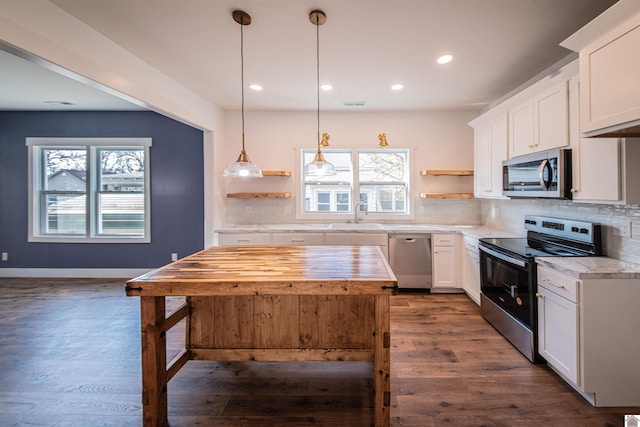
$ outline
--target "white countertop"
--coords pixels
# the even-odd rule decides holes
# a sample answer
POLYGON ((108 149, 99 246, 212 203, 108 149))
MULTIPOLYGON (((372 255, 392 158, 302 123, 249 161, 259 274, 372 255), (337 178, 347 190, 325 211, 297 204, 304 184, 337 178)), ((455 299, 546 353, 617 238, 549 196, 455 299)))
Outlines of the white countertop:
POLYGON ((536 257, 536 263, 540 266, 546 267, 579 279, 640 279, 640 265, 607 257, 536 257))

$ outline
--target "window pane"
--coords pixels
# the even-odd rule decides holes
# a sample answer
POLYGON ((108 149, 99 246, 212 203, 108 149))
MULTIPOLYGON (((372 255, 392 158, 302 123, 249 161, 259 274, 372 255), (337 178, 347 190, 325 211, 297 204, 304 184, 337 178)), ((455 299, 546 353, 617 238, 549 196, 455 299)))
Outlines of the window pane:
POLYGON ((86 235, 86 199, 85 195, 77 195, 45 194, 46 215, 45 222, 45 233, 50 234, 61 234, 86 235))
POLYGON ((100 175, 100 183, 99 187, 101 192, 144 192, 144 150, 140 149, 99 149, 100 175))
POLYGON ((57 191, 86 191, 86 169, 87 154, 85 149, 42 149, 44 172, 42 176, 46 178, 43 184, 44 190, 57 191))
POLYGON ((402 150, 390 151, 390 150, 359 151, 359 167, 360 197, 361 201, 366 201, 369 212, 384 212, 403 213, 407 212, 406 200, 408 188, 408 150, 402 150))
POLYGON ((396 151, 394 152, 386 150, 382 152, 378 151, 368 152, 361 151, 358 156, 359 160, 359 182, 392 182, 405 181, 407 174, 407 151, 396 151))
POLYGON ((349 193, 345 193, 336 193, 336 207, 337 211, 344 212, 348 212, 350 209, 349 193))
POLYGON ((407 187, 404 185, 361 185, 361 191, 367 191, 368 199, 367 207, 369 212, 393 212, 397 213, 406 211, 406 199, 407 187))
POLYGON ((127 194, 119 193, 101 193, 99 197, 98 225, 100 234, 139 235, 144 235, 144 194, 140 193, 127 194))
MULTIPOLYGON (((349 200, 351 196, 353 175, 352 155, 351 151, 337 150, 322 150, 326 160, 334 165, 336 169, 336 175, 321 177, 304 177, 305 212, 335 212, 350 211, 349 200), (337 194, 341 194, 340 202, 336 199, 337 194)), ((312 161, 315 155, 316 150, 302 150, 302 168, 307 163, 312 161)))

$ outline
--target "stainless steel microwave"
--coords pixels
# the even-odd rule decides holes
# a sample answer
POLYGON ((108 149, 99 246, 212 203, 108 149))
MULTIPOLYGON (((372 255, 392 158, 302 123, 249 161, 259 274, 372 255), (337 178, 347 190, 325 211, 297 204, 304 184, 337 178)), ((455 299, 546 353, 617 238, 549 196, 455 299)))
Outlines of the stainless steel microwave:
POLYGON ((554 149, 515 157, 502 162, 503 168, 503 195, 511 197, 530 198, 548 198, 571 199, 571 149, 554 149))

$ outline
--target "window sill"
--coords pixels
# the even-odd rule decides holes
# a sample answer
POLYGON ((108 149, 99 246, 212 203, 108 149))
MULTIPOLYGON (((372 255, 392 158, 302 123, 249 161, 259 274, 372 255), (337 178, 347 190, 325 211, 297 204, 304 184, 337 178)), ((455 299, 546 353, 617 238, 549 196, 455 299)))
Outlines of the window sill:
POLYGON ((110 244, 112 243, 117 244, 128 244, 151 243, 150 237, 74 237, 68 236, 60 237, 30 236, 27 242, 40 243, 68 243, 83 244, 87 243, 110 244))

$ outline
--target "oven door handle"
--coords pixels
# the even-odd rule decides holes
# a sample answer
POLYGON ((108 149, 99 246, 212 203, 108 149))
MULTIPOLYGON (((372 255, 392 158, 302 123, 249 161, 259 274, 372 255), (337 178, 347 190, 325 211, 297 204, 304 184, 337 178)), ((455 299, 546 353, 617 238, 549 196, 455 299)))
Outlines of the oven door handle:
POLYGON ((479 249, 479 250, 484 252, 490 255, 512 264, 514 264, 520 267, 521 267, 525 268, 526 264, 524 261, 513 258, 506 255, 493 250, 481 245, 480 244, 479 249))

